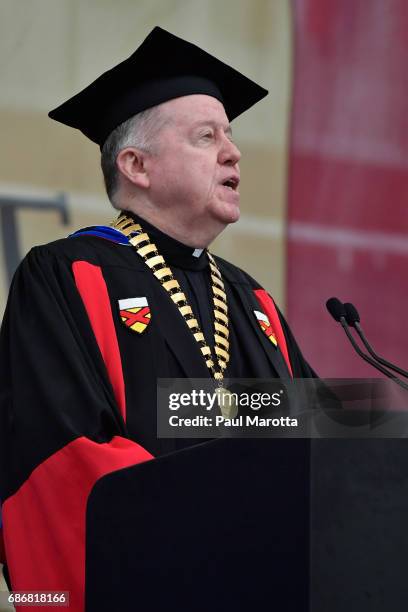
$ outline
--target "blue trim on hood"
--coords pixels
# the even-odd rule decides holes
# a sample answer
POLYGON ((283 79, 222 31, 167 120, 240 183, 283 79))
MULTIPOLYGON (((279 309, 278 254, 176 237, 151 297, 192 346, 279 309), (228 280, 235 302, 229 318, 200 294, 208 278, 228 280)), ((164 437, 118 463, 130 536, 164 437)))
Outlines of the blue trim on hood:
POLYGON ((96 236, 97 237, 102 238, 121 244, 125 245, 129 245, 128 237, 124 236, 120 231, 108 226, 95 226, 91 227, 85 228, 79 230, 68 236, 69 238, 73 238, 80 237, 86 235, 96 236))

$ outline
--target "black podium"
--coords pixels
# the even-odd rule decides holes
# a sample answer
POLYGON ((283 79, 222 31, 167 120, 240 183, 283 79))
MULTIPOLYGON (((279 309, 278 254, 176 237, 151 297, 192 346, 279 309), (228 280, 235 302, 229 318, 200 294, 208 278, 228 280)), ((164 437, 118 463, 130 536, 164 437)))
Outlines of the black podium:
POLYGON ((310 440, 221 439, 199 444, 139 465, 117 471, 99 480, 91 493, 87 511, 86 588, 86 612, 158 612, 169 610, 180 612, 254 611, 305 612, 309 609, 309 495, 310 487, 309 474, 310 440))

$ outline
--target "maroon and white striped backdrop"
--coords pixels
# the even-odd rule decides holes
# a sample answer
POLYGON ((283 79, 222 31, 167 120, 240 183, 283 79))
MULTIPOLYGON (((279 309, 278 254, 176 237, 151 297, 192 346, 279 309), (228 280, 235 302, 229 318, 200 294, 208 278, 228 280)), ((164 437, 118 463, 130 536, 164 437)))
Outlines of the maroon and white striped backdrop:
POLYGON ((327 298, 334 295, 345 301, 352 301, 360 311, 364 328, 380 353, 408 368, 408 3, 404 0, 293 0, 295 54, 289 176, 288 222, 287 316, 307 358, 322 376, 372 376, 376 372, 355 356, 343 333, 329 316, 324 305, 327 298))

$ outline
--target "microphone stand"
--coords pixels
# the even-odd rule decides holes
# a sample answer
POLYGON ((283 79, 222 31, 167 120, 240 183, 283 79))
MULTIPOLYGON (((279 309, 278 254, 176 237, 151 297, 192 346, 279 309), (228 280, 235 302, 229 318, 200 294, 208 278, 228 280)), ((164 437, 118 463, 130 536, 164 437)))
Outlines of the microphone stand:
POLYGON ((360 324, 360 320, 358 312, 353 304, 347 303, 343 305, 346 313, 346 320, 349 325, 355 328, 361 340, 368 351, 376 361, 406 378, 408 378, 408 372, 398 366, 393 364, 376 353, 368 341, 364 333, 360 324))
POLYGON ((370 364, 386 376, 391 379, 404 389, 408 391, 408 385, 392 374, 391 372, 364 353, 360 348, 356 342, 348 327, 346 320, 344 316, 340 316, 339 321, 343 328, 353 347, 360 357, 370 364))

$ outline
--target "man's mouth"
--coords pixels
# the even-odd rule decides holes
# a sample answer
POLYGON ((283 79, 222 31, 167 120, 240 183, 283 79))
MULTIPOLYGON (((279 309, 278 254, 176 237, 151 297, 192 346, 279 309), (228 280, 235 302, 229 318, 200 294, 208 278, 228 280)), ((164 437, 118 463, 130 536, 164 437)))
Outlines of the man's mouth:
POLYGON ((224 180, 222 183, 223 186, 228 188, 232 190, 233 191, 237 191, 239 184, 239 177, 235 176, 233 176, 224 180))

